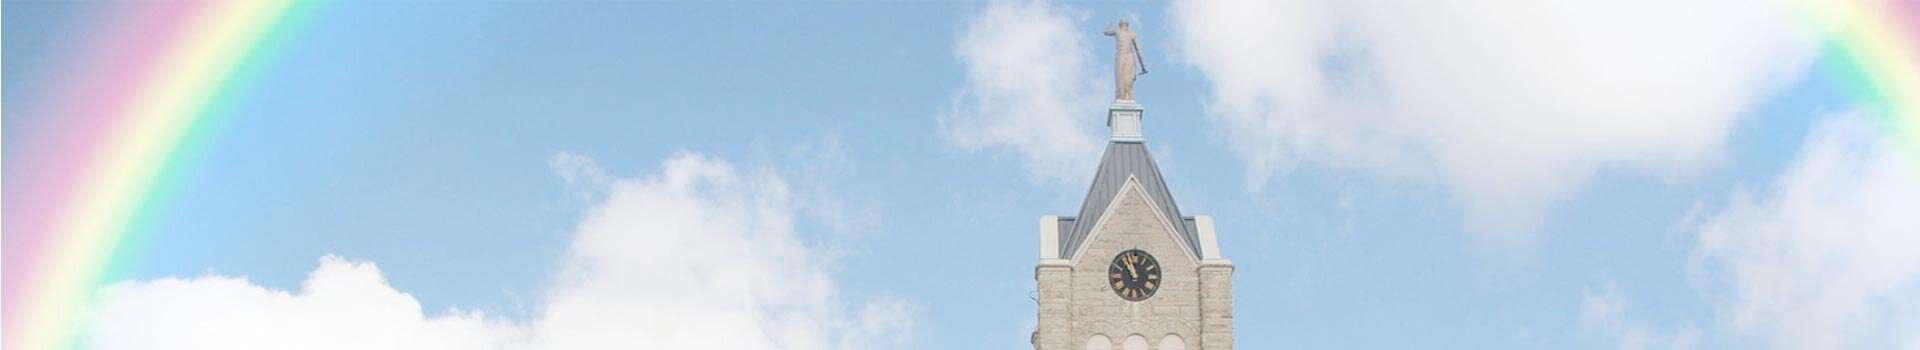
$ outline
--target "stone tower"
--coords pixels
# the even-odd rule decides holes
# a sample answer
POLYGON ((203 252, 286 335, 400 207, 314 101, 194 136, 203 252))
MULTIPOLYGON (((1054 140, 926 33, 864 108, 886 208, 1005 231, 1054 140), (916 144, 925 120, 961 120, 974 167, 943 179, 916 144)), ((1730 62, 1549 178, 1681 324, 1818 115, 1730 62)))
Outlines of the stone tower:
POLYGON ((1035 349, 1214 350, 1232 349, 1232 263, 1221 256, 1210 216, 1182 216, 1144 143, 1140 125, 1144 109, 1132 100, 1117 100, 1110 106, 1107 124, 1113 132, 1090 189, 1077 216, 1042 216, 1039 227, 1039 253, 1034 275, 1038 286, 1038 322, 1031 340, 1035 349))

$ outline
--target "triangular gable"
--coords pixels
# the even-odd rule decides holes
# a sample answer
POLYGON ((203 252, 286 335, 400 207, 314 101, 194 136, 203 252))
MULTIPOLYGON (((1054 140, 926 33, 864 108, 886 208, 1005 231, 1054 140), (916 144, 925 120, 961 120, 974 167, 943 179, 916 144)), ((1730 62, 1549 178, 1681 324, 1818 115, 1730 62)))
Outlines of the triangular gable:
MULTIPOLYGON (((1180 229, 1185 223, 1179 224, 1163 215, 1163 211, 1157 209, 1163 206, 1153 200, 1151 196, 1141 196, 1147 207, 1156 208, 1152 214, 1155 220, 1170 237, 1193 263, 1199 263, 1202 256, 1199 252, 1194 242, 1186 240, 1180 229)), ((1144 194, 1144 187, 1136 178, 1130 177, 1117 191, 1109 205, 1101 211, 1100 219, 1093 222, 1086 222, 1089 232, 1081 241, 1086 242, 1091 242, 1097 239, 1098 235, 1104 232, 1103 227, 1113 219, 1113 214, 1119 210, 1121 199, 1130 193, 1137 193, 1144 194)), ((1070 259, 1072 264, 1079 264, 1077 259, 1087 248, 1088 244, 1079 244, 1062 258, 1070 259)))

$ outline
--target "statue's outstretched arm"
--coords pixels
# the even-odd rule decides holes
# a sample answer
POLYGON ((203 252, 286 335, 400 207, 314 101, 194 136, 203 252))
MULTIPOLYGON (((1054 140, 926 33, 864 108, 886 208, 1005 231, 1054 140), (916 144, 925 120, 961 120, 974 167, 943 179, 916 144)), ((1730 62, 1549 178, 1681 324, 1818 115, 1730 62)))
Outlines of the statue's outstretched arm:
POLYGON ((1115 36, 1116 34, 1114 27, 1111 24, 1103 33, 1103 35, 1108 36, 1115 36))

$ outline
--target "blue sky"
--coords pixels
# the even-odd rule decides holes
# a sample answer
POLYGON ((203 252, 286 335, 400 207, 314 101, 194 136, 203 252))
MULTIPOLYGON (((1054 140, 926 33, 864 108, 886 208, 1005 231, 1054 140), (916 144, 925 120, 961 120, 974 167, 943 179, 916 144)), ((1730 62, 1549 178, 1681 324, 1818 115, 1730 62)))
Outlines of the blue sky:
MULTIPOLYGON (((1915 269, 1895 269, 1885 289, 1869 289, 1862 304, 1893 312, 1834 326, 1866 331, 1808 341, 1750 302, 1742 261, 1704 237, 1749 226, 1734 211, 1795 197, 1771 191, 1825 124, 1841 139, 1872 143, 1875 132, 1846 132, 1856 102, 1819 62, 1836 59, 1784 38, 1737 48, 1793 57, 1685 80, 1723 80, 1741 88, 1661 99, 1521 95, 1506 101, 1531 108, 1512 113, 1484 94, 1448 95, 1419 81, 1467 76, 1487 78, 1458 85, 1517 84, 1483 91, 1568 91, 1599 94, 1674 87, 1625 69, 1667 72, 1695 61, 1643 61, 1630 53, 1584 67, 1623 81, 1580 85, 1582 76, 1506 71, 1503 52, 1530 67, 1529 38, 1473 36, 1427 38, 1433 43, 1511 42, 1444 48, 1468 57, 1432 57, 1377 34, 1407 28, 1379 23, 1409 15, 1366 5, 1280 8, 1275 23, 1323 12, 1324 27, 1278 27, 1286 32, 1213 38, 1206 23, 1240 23, 1200 4, 1129 3, 1003 4, 941 3, 484 3, 346 3, 323 6, 288 39, 189 161, 121 278, 133 282, 230 275, 268 289, 298 291, 325 255, 377 266, 386 284, 416 300, 430 318, 457 308, 509 324, 537 324, 588 223, 624 193, 620 184, 659 178, 688 153, 733 167, 719 173, 772 177, 792 192, 772 206, 792 216, 791 237, 810 252, 769 266, 775 274, 821 272, 836 294, 820 299, 830 318, 856 318, 875 301, 900 304, 906 349, 1025 348, 1034 316, 1032 272, 1036 217, 1075 211, 1098 155, 1070 143, 1075 138, 1103 142, 1109 44, 1099 31, 1112 18, 1135 17, 1150 72, 1138 82, 1148 142, 1184 212, 1214 216, 1225 255, 1235 263, 1237 345, 1243 348, 1615 348, 1634 343, 1720 348, 1912 345, 1896 335, 1915 328, 1915 269), (1012 57, 1045 68, 1025 78, 1062 80, 1056 90, 994 87, 994 54, 1019 55, 1020 40, 994 37, 996 20, 1070 57, 1012 57), (1559 132, 1567 126, 1628 115, 1661 132, 1559 132), (1425 124, 1483 117, 1517 122, 1426 134, 1425 124), (1302 70, 1257 49, 1238 51, 1240 44, 1304 48, 1302 70), (1477 159, 1487 148, 1543 150, 1477 159), (1031 130, 1064 131, 1059 137, 1031 138, 1031 130), (1010 122, 1009 132, 972 130, 1010 122), (1510 139, 1490 147, 1474 138, 1510 139), (1254 65, 1208 55, 1252 58, 1254 65), (1070 35, 1046 36, 1063 23, 1070 35)), ((59 37, 64 4, 9 3, 9 20, 9 43, 59 37)), ((46 51, 9 44, 8 72, 35 69, 13 65, 46 51)), ((1897 222, 1861 232, 1911 239, 1913 226, 1897 222)), ((1676 35, 1701 47, 1751 38, 1676 35)), ((1536 17, 1518 25, 1602 22, 1536 17)), ((700 237, 711 233, 693 230, 642 234, 700 237)), ((1720 55, 1726 52, 1677 50, 1673 55, 1720 55)))

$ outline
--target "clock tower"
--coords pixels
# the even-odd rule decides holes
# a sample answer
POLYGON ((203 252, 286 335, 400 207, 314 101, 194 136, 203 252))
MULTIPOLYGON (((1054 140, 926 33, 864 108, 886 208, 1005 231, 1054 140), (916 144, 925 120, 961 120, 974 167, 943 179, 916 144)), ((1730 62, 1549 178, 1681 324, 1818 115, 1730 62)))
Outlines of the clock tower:
MULTIPOLYGON (((1038 321, 1030 342, 1038 350, 1095 349, 1153 350, 1223 350, 1232 349, 1232 264, 1221 255, 1210 216, 1182 216, 1147 148, 1140 126, 1144 108, 1131 99, 1132 76, 1124 76, 1106 118, 1112 134, 1084 201, 1076 216, 1042 216, 1038 230, 1039 246, 1035 277, 1037 283, 1038 321)), ((1116 53, 1127 72, 1140 65, 1138 51, 1116 53)), ((1118 38, 1133 39, 1123 22, 1118 38)), ((1130 41, 1118 51, 1138 50, 1130 41)))

